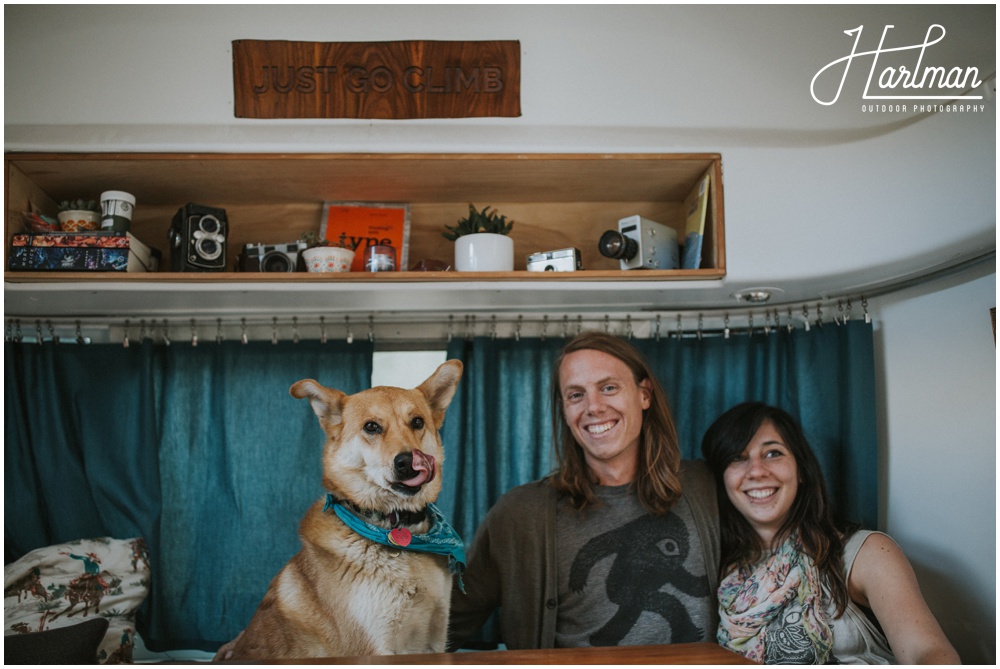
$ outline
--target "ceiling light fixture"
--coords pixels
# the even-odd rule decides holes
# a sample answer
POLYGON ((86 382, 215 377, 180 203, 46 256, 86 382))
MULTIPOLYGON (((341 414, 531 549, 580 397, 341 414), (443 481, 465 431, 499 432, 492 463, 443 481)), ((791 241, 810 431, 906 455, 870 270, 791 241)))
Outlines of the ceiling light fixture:
POLYGON ((778 288, 768 287, 746 288, 731 295, 739 302, 751 304, 765 304, 776 294, 782 294, 784 291, 778 288))

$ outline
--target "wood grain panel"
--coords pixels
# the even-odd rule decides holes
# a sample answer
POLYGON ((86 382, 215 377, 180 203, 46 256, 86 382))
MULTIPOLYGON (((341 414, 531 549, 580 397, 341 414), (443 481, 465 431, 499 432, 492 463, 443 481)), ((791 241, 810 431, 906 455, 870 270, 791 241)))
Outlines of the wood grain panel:
POLYGON ((331 118, 388 119, 487 117, 520 117, 520 46, 518 41, 437 41, 349 42, 330 43, 269 40, 237 40, 233 42, 235 116, 242 118, 331 118))

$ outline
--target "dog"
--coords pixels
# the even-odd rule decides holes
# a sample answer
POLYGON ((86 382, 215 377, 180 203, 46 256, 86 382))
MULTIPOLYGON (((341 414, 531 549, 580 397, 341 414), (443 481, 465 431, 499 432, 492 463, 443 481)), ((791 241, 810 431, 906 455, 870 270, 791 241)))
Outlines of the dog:
POLYGON ((326 436, 322 460, 323 482, 328 494, 310 507, 299 525, 302 548, 272 580, 263 599, 245 630, 216 654, 216 660, 258 660, 445 652, 453 570, 461 571, 465 559, 461 541, 433 505, 441 489, 441 467, 444 457, 439 432, 463 371, 461 361, 448 360, 414 390, 381 386, 350 395, 325 387, 310 378, 298 381, 289 388, 293 398, 308 399, 326 436))

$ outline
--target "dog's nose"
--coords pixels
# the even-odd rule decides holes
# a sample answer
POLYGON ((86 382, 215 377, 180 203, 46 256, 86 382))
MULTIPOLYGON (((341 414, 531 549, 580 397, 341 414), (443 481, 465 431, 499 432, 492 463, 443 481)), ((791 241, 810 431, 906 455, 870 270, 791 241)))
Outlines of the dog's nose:
POLYGON ((397 479, 402 480, 412 478, 416 473, 412 466, 413 462, 413 456, 412 452, 400 453, 395 457, 393 462, 394 472, 396 473, 397 479))

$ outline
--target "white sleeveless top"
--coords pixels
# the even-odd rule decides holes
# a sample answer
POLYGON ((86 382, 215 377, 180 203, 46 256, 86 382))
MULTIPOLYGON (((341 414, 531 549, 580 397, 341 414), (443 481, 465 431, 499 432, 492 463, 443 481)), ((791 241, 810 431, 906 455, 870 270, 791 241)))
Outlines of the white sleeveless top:
MULTIPOLYGON (((873 624, 858 605, 849 600, 847 608, 841 618, 833 618, 836 612, 836 606, 831 606, 829 613, 834 640, 833 654, 841 664, 897 664, 896 660, 883 633, 873 624)), ((845 580, 849 580, 854 561, 862 546, 869 536, 876 532, 861 530, 852 535, 845 544, 843 557, 845 580)))

